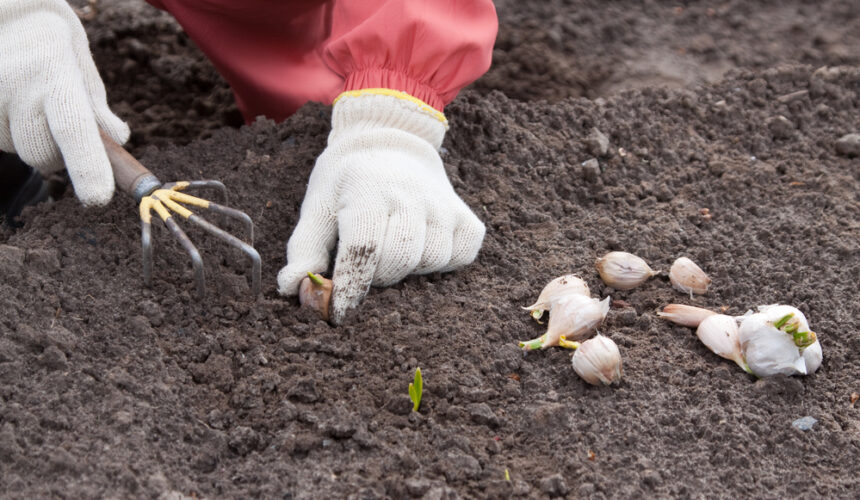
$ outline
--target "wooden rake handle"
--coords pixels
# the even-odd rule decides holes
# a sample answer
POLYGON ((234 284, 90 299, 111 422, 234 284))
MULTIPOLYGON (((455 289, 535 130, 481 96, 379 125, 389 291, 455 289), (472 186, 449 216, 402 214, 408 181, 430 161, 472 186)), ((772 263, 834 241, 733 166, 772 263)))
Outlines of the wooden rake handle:
POLYGON ((131 195, 139 202, 142 198, 161 186, 161 182, 144 166, 100 128, 100 134, 109 160, 111 164, 117 186, 122 190, 131 195))

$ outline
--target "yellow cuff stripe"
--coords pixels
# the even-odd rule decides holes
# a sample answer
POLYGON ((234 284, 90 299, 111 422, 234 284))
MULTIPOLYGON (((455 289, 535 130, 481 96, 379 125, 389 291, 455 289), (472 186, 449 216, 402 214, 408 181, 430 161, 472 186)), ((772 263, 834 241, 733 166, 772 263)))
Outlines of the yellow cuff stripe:
POLYGON ((407 93, 387 88, 369 88, 365 89, 342 92, 338 97, 334 99, 333 104, 343 97, 358 97, 366 95, 382 95, 394 97, 403 100, 411 102, 419 106, 421 111, 430 115, 445 125, 446 129, 448 128, 448 121, 444 114, 421 100, 407 93))

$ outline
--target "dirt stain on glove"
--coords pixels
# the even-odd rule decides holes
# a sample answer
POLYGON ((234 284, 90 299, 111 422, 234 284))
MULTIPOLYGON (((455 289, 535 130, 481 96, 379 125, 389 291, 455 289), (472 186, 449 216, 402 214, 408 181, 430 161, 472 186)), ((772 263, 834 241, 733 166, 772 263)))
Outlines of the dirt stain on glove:
POLYGON ((334 284, 331 314, 331 321, 335 324, 340 324, 347 310, 357 306, 368 292, 374 276, 379 259, 376 245, 355 245, 347 247, 343 253, 339 253, 334 272, 333 280, 334 284))

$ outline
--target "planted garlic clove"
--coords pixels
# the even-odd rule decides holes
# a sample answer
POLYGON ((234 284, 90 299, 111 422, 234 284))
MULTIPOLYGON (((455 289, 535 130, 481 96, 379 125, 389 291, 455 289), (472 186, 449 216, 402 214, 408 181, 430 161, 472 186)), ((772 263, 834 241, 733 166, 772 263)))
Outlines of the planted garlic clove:
POLYGON ((647 262, 635 255, 625 252, 613 251, 596 260, 595 264, 602 279, 608 286, 621 290, 629 290, 643 283, 658 272, 651 269, 647 262))
POLYGON ((616 344, 609 338, 598 334, 593 338, 581 343, 574 353, 572 360, 573 368, 582 379, 593 385, 609 385, 616 382, 620 382, 622 377, 622 363, 620 353, 616 344))
POLYGON ((759 312, 746 315, 740 318, 739 338, 743 354, 753 373, 759 377, 763 377, 781 374, 785 375, 810 374, 817 370, 821 363, 822 356, 821 347, 814 332, 809 329, 808 323, 802 312, 792 306, 782 305, 759 306, 759 312))
POLYGON ((669 272, 669 278, 671 283, 676 289, 685 293, 702 295, 706 293, 711 280, 700 267, 687 257, 679 257, 672 265, 669 272))
POLYGON ((520 343, 520 347, 526 350, 535 350, 559 345, 559 339, 563 336, 570 340, 576 340, 587 338, 602 322, 608 313, 610 305, 610 296, 602 300, 578 294, 572 294, 567 297, 555 302, 550 317, 547 332, 539 338, 520 343))
POLYGON ((298 294, 300 303, 303 307, 308 307, 319 312, 323 320, 329 321, 329 307, 333 285, 332 281, 318 275, 308 272, 308 276, 301 281, 298 294))
POLYGON ((554 302, 571 294, 577 294, 587 296, 590 294, 589 288, 585 281, 571 273, 554 279, 544 287, 535 303, 527 307, 522 308, 531 311, 531 316, 536 320, 540 319, 545 311, 550 311, 554 302))
POLYGON ((716 312, 693 306, 678 304, 667 304, 657 315, 674 323, 685 326, 692 327, 697 327, 704 319, 717 314, 716 312))
POLYGON ((699 325, 696 332, 699 339, 713 352, 719 356, 733 361, 750 374, 750 369, 744 359, 741 349, 739 338, 739 330, 736 319, 730 316, 719 314, 715 314, 705 318, 699 325))

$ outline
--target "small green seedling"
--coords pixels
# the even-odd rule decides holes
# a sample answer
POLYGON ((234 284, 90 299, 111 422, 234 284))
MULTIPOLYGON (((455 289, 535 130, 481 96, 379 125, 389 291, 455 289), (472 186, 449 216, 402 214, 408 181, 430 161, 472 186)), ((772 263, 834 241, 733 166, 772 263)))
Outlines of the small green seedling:
POLYGON ((409 384, 408 390, 409 392, 409 396, 413 403, 413 411, 418 411, 420 404, 422 396, 423 388, 423 381, 421 372, 420 368, 417 368, 414 377, 414 382, 409 384))
POLYGON ((508 468, 506 468, 505 471, 505 480, 509 482, 511 481, 511 480, 508 468))

